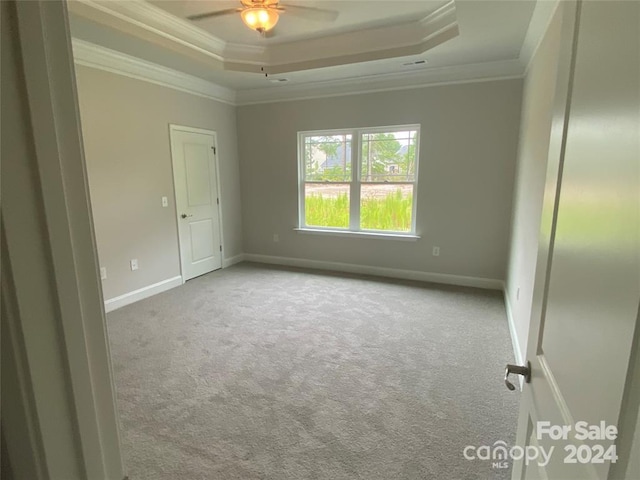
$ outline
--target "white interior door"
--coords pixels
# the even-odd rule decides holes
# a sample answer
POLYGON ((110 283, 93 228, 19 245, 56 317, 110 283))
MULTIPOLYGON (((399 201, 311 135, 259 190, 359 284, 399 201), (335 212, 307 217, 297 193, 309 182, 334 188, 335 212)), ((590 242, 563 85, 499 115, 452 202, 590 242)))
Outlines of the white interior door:
POLYGON ((178 227, 183 281, 222 268, 222 249, 216 157, 215 134, 207 131, 172 125, 170 129, 178 227))
POLYGON ((586 1, 580 3, 562 2, 563 38, 548 168, 532 316, 527 354, 531 367, 531 383, 525 384, 522 395, 517 444, 538 458, 514 462, 513 478, 585 479, 607 479, 616 453, 613 427, 619 430, 630 359, 640 300, 639 139, 639 31, 640 6, 638 2, 586 1), (542 459, 540 448, 552 453, 548 462, 542 459), (582 426, 592 433, 586 439, 582 426))

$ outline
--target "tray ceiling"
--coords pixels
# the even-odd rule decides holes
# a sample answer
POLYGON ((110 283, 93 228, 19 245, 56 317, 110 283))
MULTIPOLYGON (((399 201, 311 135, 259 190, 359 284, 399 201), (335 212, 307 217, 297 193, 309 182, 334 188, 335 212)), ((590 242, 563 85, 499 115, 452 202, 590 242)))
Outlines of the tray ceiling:
MULTIPOLYGON (((340 13, 334 22, 316 21, 283 12, 272 36, 266 39, 244 27, 239 14, 205 19, 193 22, 195 26, 227 42, 261 46, 333 35, 346 32, 389 25, 395 23, 404 23, 421 19, 448 2, 442 0, 410 1, 340 1, 283 0, 280 4, 285 7, 289 4, 333 10, 340 13)), ((152 4, 184 20, 190 15, 233 8, 240 5, 240 1, 164 0, 149 0, 152 4)))
POLYGON ((471 66, 471 71, 482 71, 485 76, 494 68, 496 76, 513 74, 518 65, 518 59, 536 3, 532 0, 504 0, 342 1, 317 1, 291 0, 292 4, 334 9, 340 12, 337 21, 328 24, 283 14, 273 38, 263 38, 249 29, 234 15, 193 22, 185 19, 187 15, 234 7, 240 2, 193 0, 154 0, 149 2, 141 0, 71 0, 69 4, 72 32, 74 38, 151 62, 239 91, 257 89, 286 89, 291 86, 312 82, 331 82, 381 76, 390 82, 391 78, 427 74, 446 82, 448 72, 471 66), (272 80, 286 78, 288 83, 276 84, 272 80))
MULTIPOLYGON (((397 2, 398 15, 393 14, 386 2, 329 2, 339 13, 338 19, 329 25, 324 22, 314 22, 283 14, 283 25, 277 24, 274 38, 264 38, 243 26, 237 14, 192 22, 181 17, 194 13, 202 13, 205 5, 207 11, 227 7, 234 2, 155 2, 163 7, 141 0, 112 1, 106 0, 75 0, 69 3, 71 11, 75 14, 194 57, 200 56, 214 67, 227 71, 282 73, 420 54, 456 36, 458 32, 454 0, 432 0, 420 2, 397 2)), ((307 2, 316 5, 321 2, 307 2)))

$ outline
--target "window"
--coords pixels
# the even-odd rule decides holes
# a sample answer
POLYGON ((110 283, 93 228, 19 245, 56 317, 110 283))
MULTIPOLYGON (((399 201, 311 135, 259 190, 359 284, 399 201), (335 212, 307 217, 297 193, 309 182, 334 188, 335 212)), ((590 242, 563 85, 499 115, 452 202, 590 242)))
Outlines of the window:
POLYGON ((300 182, 299 187, 300 227, 306 229, 415 234, 415 208, 418 160, 419 126, 404 126, 319 132, 299 132, 299 162, 300 182))

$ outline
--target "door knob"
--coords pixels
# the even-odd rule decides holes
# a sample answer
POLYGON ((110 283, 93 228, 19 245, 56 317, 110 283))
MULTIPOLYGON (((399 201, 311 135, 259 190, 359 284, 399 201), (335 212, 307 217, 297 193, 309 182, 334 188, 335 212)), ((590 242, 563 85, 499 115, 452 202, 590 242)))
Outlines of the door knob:
POLYGON ((181 218, 193 217, 193 215, 191 214, 188 215, 184 213, 182 215, 181 213, 181 218))
POLYGON ((517 388, 510 382, 508 378, 511 373, 524 376, 525 383, 530 383, 531 375, 530 362, 527 362, 527 366, 523 366, 508 364, 506 366, 504 380, 505 384, 508 389, 512 391, 517 388))

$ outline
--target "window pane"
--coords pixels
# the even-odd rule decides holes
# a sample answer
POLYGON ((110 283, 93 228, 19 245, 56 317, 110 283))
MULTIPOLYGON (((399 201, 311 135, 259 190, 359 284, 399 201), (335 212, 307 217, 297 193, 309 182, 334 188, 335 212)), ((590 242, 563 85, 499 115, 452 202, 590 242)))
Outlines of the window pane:
POLYGON ((361 181, 366 182, 415 182, 416 150, 417 130, 409 131, 382 133, 366 133, 362 135, 361 168, 361 181))
POLYGON ((361 184, 361 230, 376 230, 402 232, 411 232, 412 219, 413 193, 414 188, 413 184, 361 184))
POLYGON ((334 183, 328 184, 309 183, 305 185, 305 222, 307 226, 343 228, 349 228, 349 219, 350 185, 334 183))
POLYGON ((351 155, 352 135, 348 134, 341 135, 319 136, 308 136, 304 137, 305 180, 310 181, 345 182, 351 181, 351 155))

